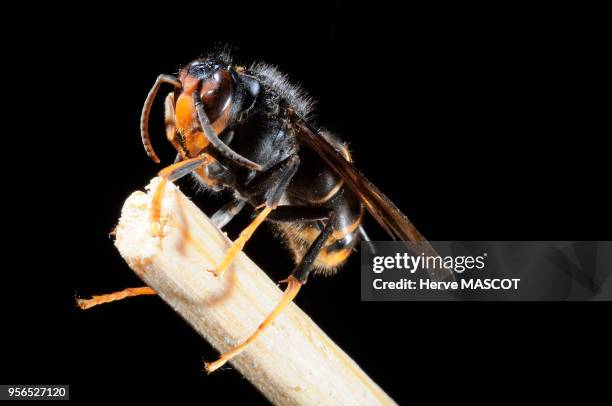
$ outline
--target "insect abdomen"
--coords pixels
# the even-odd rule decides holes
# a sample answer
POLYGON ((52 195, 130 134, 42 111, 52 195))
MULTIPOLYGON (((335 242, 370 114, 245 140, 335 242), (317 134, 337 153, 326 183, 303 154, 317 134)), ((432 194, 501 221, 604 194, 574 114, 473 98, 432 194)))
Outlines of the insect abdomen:
MULTIPOLYGON (((363 208, 357 197, 349 191, 344 190, 335 205, 335 216, 332 233, 321 250, 314 263, 315 273, 326 274, 334 273, 348 258, 352 252, 358 239, 359 228, 363 212, 363 208)), ((277 226, 287 243, 288 247, 293 253, 296 264, 300 261, 322 230, 324 225, 322 221, 302 223, 288 223, 277 226)))

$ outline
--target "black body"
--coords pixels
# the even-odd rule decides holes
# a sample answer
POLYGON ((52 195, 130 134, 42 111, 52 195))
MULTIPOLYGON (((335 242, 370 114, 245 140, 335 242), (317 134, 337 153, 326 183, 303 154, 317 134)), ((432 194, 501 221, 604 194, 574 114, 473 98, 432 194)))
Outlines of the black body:
MULTIPOLYGON (((147 132, 147 121, 151 103, 162 81, 176 86, 175 92, 166 98, 167 135, 179 152, 178 158, 182 163, 165 175, 171 180, 192 172, 203 185, 214 189, 229 188, 235 191, 236 203, 225 206, 213 217, 226 224, 242 207, 245 201, 257 209, 265 207, 270 211, 267 220, 274 222, 293 253, 297 267, 291 275, 304 284, 310 271, 332 272, 345 262, 360 236, 368 240, 360 225, 364 206, 392 238, 405 241, 420 241, 420 252, 436 256, 435 251, 401 211, 374 185, 353 166, 347 147, 333 135, 312 126, 307 120, 313 106, 309 98, 271 65, 258 63, 248 68, 233 65, 228 56, 222 55, 193 61, 180 71, 178 79, 162 74, 147 98, 141 121, 143 141, 150 156, 155 159, 147 132), (176 135, 173 120, 181 121, 176 135), (174 112, 179 100, 182 112, 174 112)), ((452 271, 442 268, 430 270, 431 277, 436 280, 454 279, 452 271)))
MULTIPOLYGON (((259 171, 246 168, 219 153, 209 146, 205 151, 218 160, 205 166, 205 177, 194 175, 202 184, 216 189, 229 187, 235 191, 237 201, 245 200, 253 207, 268 205, 275 207, 267 219, 274 223, 294 255, 298 267, 292 275, 304 283, 311 269, 322 272, 329 272, 338 268, 346 259, 357 242, 363 208, 359 198, 349 189, 343 187, 343 180, 320 156, 318 152, 310 146, 301 142, 289 112, 294 112, 301 116, 307 116, 310 112, 311 104, 299 89, 288 83, 284 76, 270 66, 261 64, 239 71, 234 70, 229 61, 208 59, 193 61, 185 70, 203 82, 219 69, 230 69, 233 82, 231 99, 234 104, 233 117, 227 127, 218 137, 234 151, 263 168, 259 171)), ((323 133, 325 137, 346 159, 350 159, 346 146, 329 134, 323 133)), ((236 207, 230 204, 214 215, 223 217, 228 221, 227 211, 236 207)))

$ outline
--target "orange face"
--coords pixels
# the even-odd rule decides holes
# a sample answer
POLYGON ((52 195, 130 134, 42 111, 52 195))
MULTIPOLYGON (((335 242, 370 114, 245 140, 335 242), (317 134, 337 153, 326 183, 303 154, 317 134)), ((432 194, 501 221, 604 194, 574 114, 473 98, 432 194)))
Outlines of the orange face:
POLYGON ((175 102, 175 123, 177 131, 184 137, 185 145, 191 157, 196 156, 209 144, 208 140, 202 132, 194 105, 193 92, 199 91, 204 105, 204 109, 209 119, 212 128, 218 136, 226 128, 231 118, 232 107, 232 78, 230 72, 225 69, 221 69, 201 84, 199 79, 183 71, 179 77, 182 84, 182 91, 175 102))

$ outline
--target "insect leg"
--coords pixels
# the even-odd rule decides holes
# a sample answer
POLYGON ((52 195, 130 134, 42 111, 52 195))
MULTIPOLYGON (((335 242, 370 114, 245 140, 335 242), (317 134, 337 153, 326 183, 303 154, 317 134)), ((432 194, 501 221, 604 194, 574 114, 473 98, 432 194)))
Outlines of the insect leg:
POLYGON ((361 237, 368 247, 368 248, 373 256, 377 252, 370 238, 366 232, 363 226, 364 225, 360 225, 358 230, 361 237))
POLYGON ((301 287, 306 281, 316 258, 333 230, 333 225, 335 217, 335 212, 331 211, 328 218, 327 223, 298 265, 292 273, 285 281, 288 285, 280 301, 274 309, 258 327, 255 332, 242 343, 235 347, 224 353, 214 362, 205 364, 206 371, 210 373, 221 367, 232 358, 239 354, 265 330, 297 295, 301 287))
POLYGON ((211 218, 211 220, 218 228, 222 228, 226 225, 245 207, 246 201, 244 200, 232 200, 217 211, 215 212, 211 218))
POLYGON ((244 193, 253 200, 263 200, 264 204, 276 208, 285 190, 298 168, 300 160, 297 154, 289 157, 282 161, 277 163, 255 178, 250 183, 246 185, 244 193))
POLYGON ((209 158, 207 154, 203 154, 198 157, 185 160, 171 165, 161 170, 158 175, 161 179, 157 186, 155 193, 154 192, 151 208, 151 218, 153 230, 153 235, 157 236, 161 236, 161 227, 159 222, 161 211, 161 205, 165 186, 168 181, 174 181, 188 174, 207 162, 209 158))
POLYGON ((216 277, 221 277, 234 260, 240 251, 241 252, 244 246, 259 226, 266 218, 272 210, 272 208, 266 205, 257 215, 253 221, 242 231, 238 237, 227 250, 223 259, 219 266, 214 269, 209 269, 210 272, 214 273, 216 277))
POLYGON ((324 207, 318 206, 300 206, 286 205, 284 206, 279 206, 269 215, 268 220, 274 222, 304 222, 322 220, 328 219, 330 214, 330 210, 324 207))
MULTIPOLYGON (((163 195, 163 188, 167 179, 172 181, 177 179, 194 169, 205 162, 205 158, 195 158, 191 160, 180 161, 181 157, 178 153, 174 164, 166 168, 158 174, 163 178, 156 191, 152 205, 152 217, 155 215, 156 217, 154 228, 155 232, 159 233, 158 222, 161 209, 161 201, 156 201, 156 199, 160 200, 163 195), (192 163, 188 161, 199 162, 194 168, 191 167, 192 163), (153 214, 156 209, 157 214, 153 214)), ((98 305, 120 300, 130 297, 145 295, 154 295, 157 293, 152 289, 146 286, 145 287, 127 288, 123 290, 102 295, 95 295, 88 299, 77 299, 77 303, 80 308, 84 310, 98 305)))
POLYGON ((285 281, 288 284, 280 301, 274 309, 258 327, 256 331, 246 340, 241 344, 222 354, 216 361, 209 363, 205 363, 205 368, 209 374, 222 366, 232 358, 239 354, 267 328, 277 317, 289 303, 291 303, 298 293, 303 283, 301 283, 291 276, 285 281))
POLYGON ((129 297, 139 296, 146 295, 156 295, 156 292, 148 286, 143 286, 145 287, 129 288, 119 291, 107 294, 101 295, 94 295, 89 299, 85 299, 77 298, 77 304, 81 309, 85 310, 98 305, 120 300, 129 297))
POLYGON ((182 86, 179 80, 173 76, 163 74, 158 76, 153 86, 149 92, 145 101, 141 115, 140 126, 142 142, 149 157, 159 164, 160 161, 153 148, 150 139, 148 128, 149 118, 152 105, 162 83, 166 83, 171 84, 177 88, 181 88, 182 86))
POLYGON ((223 260, 214 270, 209 270, 219 277, 222 276, 249 239, 260 225, 277 206, 284 192, 290 181, 296 172, 299 164, 299 159, 297 155, 293 155, 260 175, 253 184, 248 186, 252 189, 249 193, 262 194, 264 199, 263 208, 257 215, 253 221, 241 232, 239 236, 228 249, 223 260))
POLYGON ((336 215, 336 211, 331 211, 325 226, 312 244, 311 244, 306 253, 292 273, 290 277, 294 278, 302 284, 305 284, 309 275, 313 268, 314 262, 324 246, 327 240, 333 231, 334 222, 336 215))

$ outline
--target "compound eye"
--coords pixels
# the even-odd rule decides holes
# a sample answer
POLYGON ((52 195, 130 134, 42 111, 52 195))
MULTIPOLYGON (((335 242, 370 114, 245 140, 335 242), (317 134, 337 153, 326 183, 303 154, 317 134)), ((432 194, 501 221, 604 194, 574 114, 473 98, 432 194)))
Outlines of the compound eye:
POLYGON ((230 72, 224 69, 217 71, 212 77, 204 82, 201 91, 201 95, 204 106, 211 122, 214 123, 230 105, 231 100, 232 80, 230 72))

